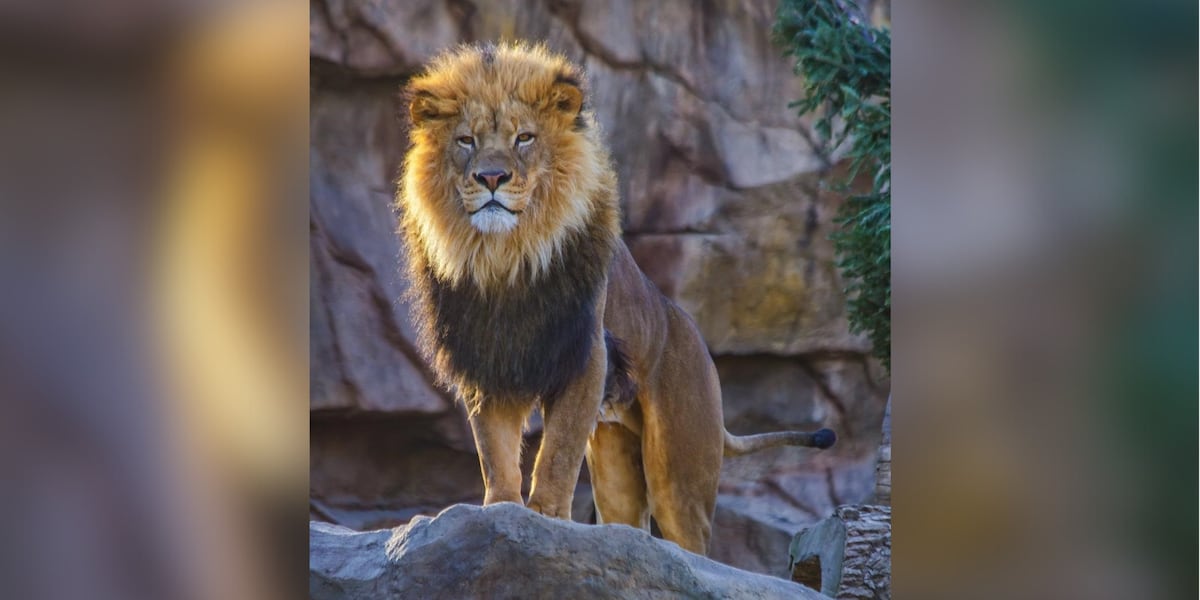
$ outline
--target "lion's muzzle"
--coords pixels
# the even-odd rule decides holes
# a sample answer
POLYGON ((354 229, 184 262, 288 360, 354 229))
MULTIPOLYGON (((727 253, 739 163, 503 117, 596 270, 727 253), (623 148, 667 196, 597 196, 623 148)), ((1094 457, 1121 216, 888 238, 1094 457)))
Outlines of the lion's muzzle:
POLYGON ((470 215, 474 215, 488 209, 500 209, 514 215, 518 214, 522 211, 510 209, 498 200, 493 198, 476 210, 467 212, 470 215))
POLYGON ((517 224, 519 211, 513 210, 494 197, 474 211, 469 211, 469 218, 472 226, 482 233, 505 233, 512 230, 517 224))

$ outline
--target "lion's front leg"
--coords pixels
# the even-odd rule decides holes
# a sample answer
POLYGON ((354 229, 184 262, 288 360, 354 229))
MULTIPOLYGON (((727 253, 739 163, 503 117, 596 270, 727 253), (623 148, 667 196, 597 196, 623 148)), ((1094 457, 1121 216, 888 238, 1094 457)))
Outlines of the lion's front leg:
POLYGON ((607 361, 602 333, 593 340, 593 351, 584 373, 544 410, 544 432, 534 468, 528 507, 544 515, 570 520, 574 489, 579 476, 588 439, 596 422, 603 391, 607 361))
POLYGON ((475 410, 470 411, 469 421, 474 435, 485 486, 484 505, 507 501, 522 503, 521 489, 522 477, 520 466, 523 424, 531 406, 512 402, 496 401, 490 402, 485 398, 475 410))

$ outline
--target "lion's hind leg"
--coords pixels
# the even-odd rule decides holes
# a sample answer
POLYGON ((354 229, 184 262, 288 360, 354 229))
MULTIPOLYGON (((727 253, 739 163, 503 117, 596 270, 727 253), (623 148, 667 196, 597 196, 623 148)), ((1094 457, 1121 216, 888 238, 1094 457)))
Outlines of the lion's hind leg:
POLYGON ((649 508, 647 498, 647 488, 642 463, 641 438, 621 424, 600 422, 590 437, 586 455, 597 513, 597 523, 618 523, 640 528, 649 531, 649 508))
POLYGON ((663 440, 657 431, 648 425, 645 442, 647 461, 647 483, 652 506, 652 515, 665 539, 675 542, 685 549, 700 555, 706 555, 711 537, 720 462, 719 458, 700 469, 701 461, 690 461, 683 458, 684 448, 663 448, 671 444, 663 440))
POLYGON ((660 362, 655 380, 640 397, 644 414, 642 429, 644 465, 652 515, 664 537, 697 554, 706 555, 710 538, 722 460, 724 430, 719 383, 716 370, 698 333, 683 316, 676 315, 667 342, 678 350, 674 356, 660 362))

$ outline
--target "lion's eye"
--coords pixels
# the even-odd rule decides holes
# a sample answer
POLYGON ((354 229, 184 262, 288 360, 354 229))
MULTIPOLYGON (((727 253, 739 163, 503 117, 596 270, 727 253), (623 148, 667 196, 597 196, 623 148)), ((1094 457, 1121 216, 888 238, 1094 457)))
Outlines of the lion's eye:
POLYGON ((516 139, 518 145, 522 146, 526 145, 530 143, 534 140, 535 136, 531 133, 526 132, 518 135, 516 139))
POLYGON ((473 137, 469 136, 460 136, 456 141, 459 145, 465 148, 472 148, 475 141, 473 137))

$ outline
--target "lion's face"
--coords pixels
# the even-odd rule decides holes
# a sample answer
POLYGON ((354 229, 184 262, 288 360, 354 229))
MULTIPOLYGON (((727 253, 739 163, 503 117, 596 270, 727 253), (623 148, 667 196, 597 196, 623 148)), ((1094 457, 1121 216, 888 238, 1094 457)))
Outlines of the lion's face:
POLYGON ((454 209, 478 231, 487 234, 509 233, 530 213, 550 210, 536 193, 554 174, 554 160, 568 158, 571 146, 584 139, 579 120, 583 98, 576 68, 549 55, 503 47, 471 49, 448 58, 412 83, 413 97, 410 109, 417 140, 436 147, 445 168, 437 174, 453 191, 454 209), (549 149, 559 149, 559 157, 549 149))
POLYGON ((539 46, 503 45, 462 47, 437 58, 409 84, 412 146, 405 160, 402 198, 405 226, 410 243, 420 247, 440 276, 455 281, 468 273, 481 285, 502 280, 513 282, 520 272, 531 269, 534 276, 548 267, 569 231, 580 231, 602 206, 615 211, 615 179, 592 116, 584 108, 583 73, 577 66, 539 46))
POLYGON ((519 103, 507 102, 496 111, 482 103, 467 103, 452 130, 453 143, 448 150, 456 196, 473 227, 483 233, 506 233, 516 227, 522 214, 529 208, 539 181, 543 176, 549 160, 545 145, 538 142, 539 131, 546 128, 539 120, 536 111, 519 103))

